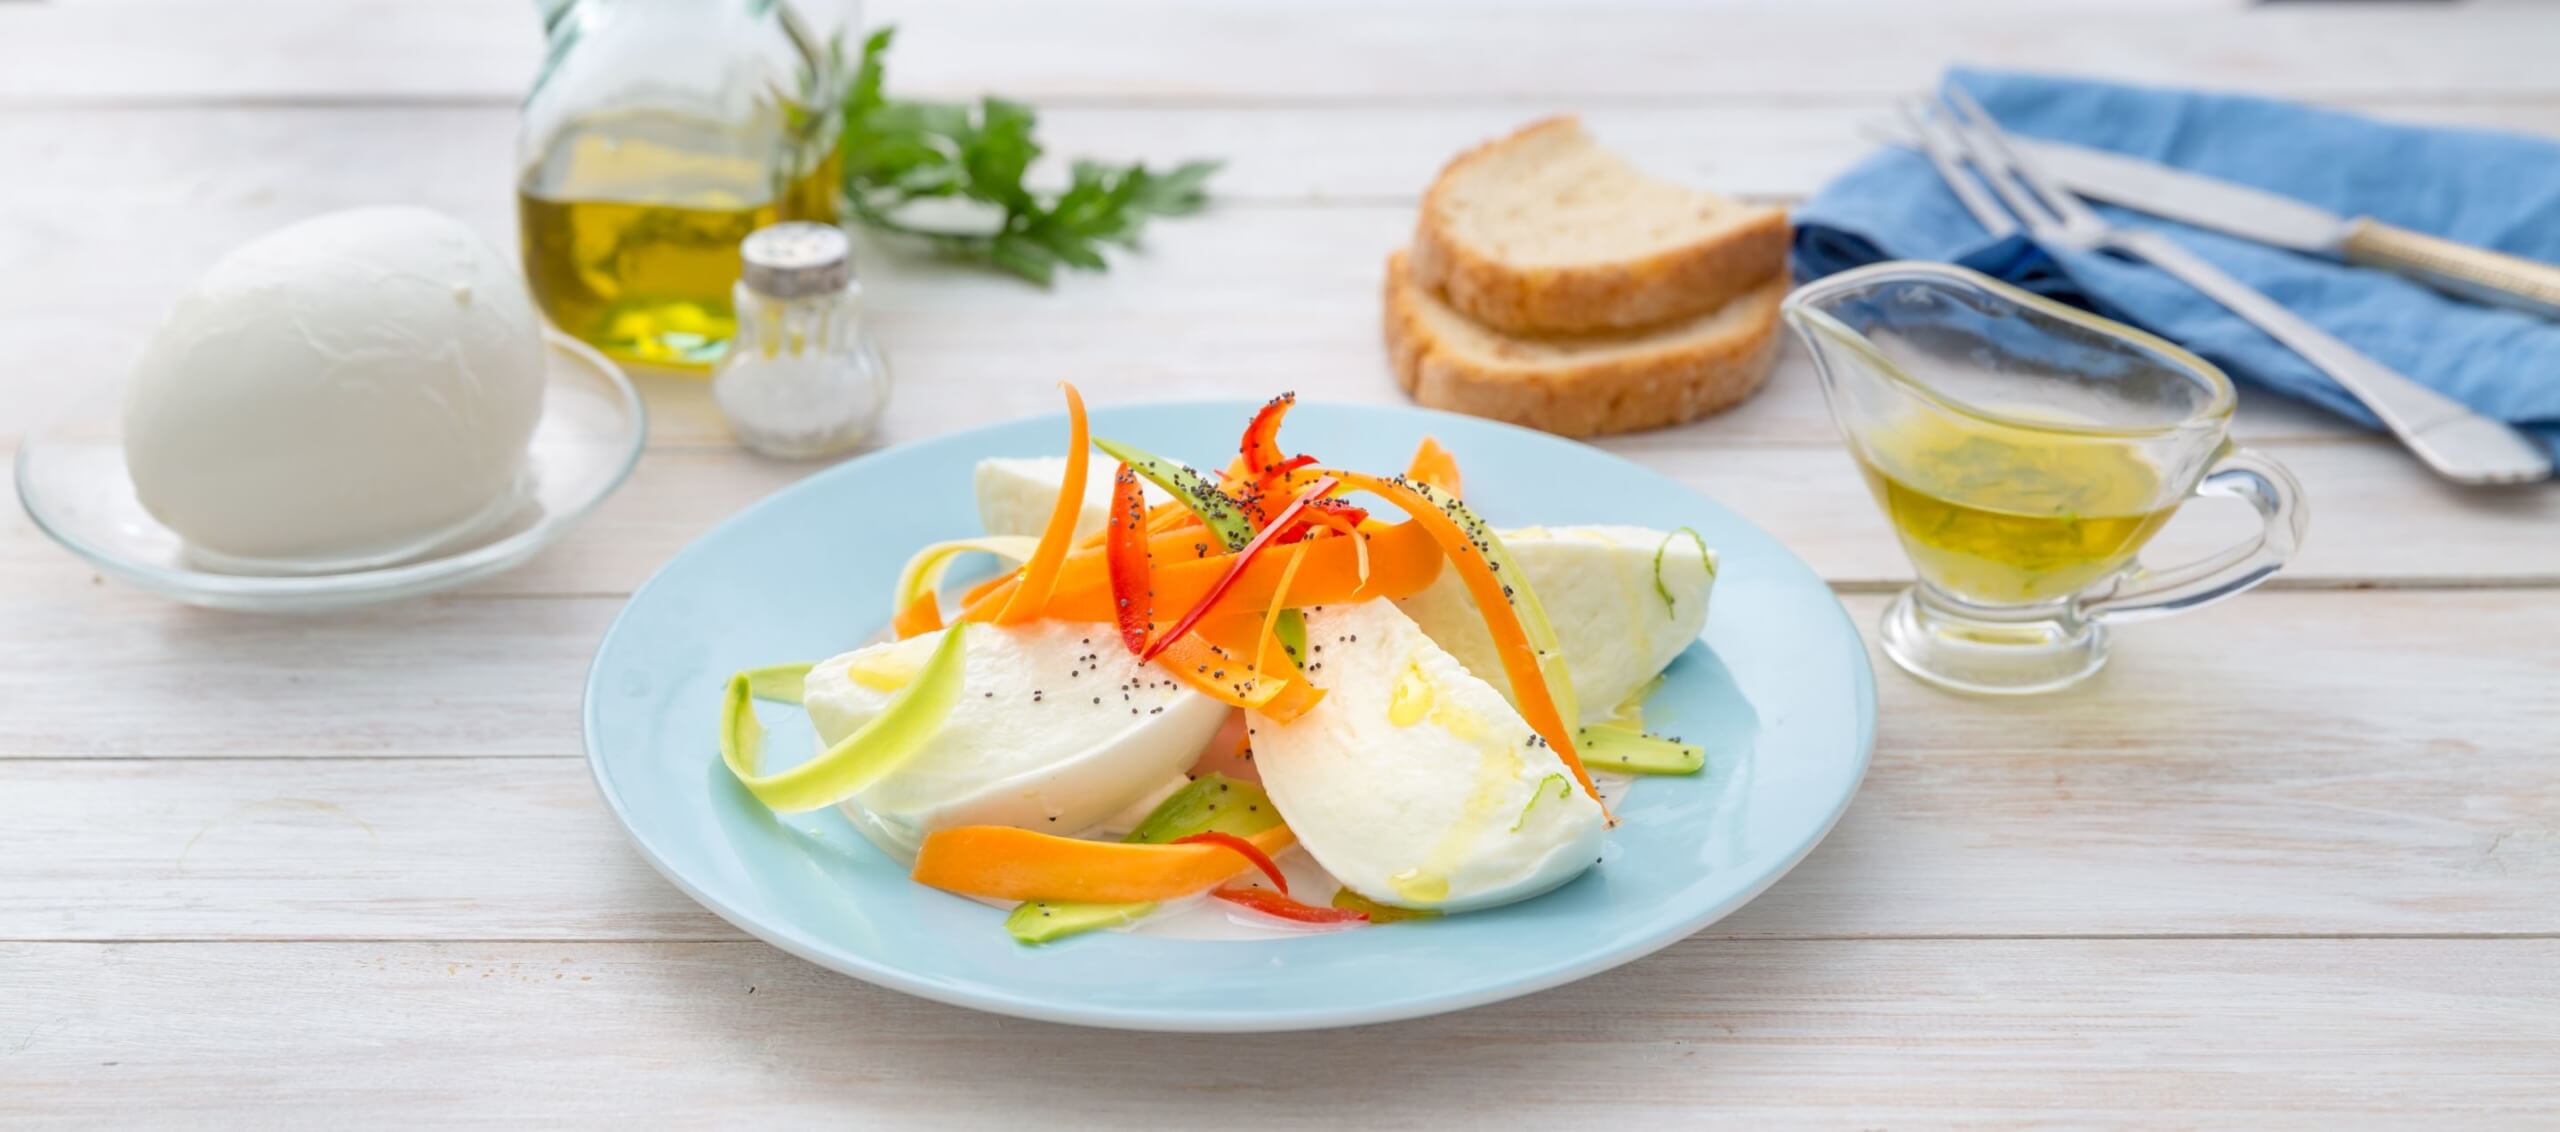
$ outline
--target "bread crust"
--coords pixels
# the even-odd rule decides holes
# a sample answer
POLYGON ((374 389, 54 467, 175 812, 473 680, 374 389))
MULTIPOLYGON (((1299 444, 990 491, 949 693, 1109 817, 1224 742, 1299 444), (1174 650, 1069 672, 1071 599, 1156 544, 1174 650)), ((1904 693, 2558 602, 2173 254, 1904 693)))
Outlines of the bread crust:
POLYGON ((1598 264, 1533 267, 1516 266, 1458 238, 1443 219, 1459 176, 1500 151, 1546 132, 1580 129, 1577 117, 1559 116, 1535 121, 1508 135, 1470 148, 1447 163, 1426 193, 1411 245, 1413 276, 1456 309, 1485 326, 1516 334, 1571 333, 1629 329, 1689 318, 1715 309, 1783 273, 1791 234, 1787 215, 1778 208, 1743 206, 1731 226, 1700 239, 1637 258, 1598 264))
POLYGON ((1736 405, 1764 385, 1779 347, 1779 307, 1787 288, 1783 277, 1761 279, 1733 301, 1749 305, 1736 332, 1667 345, 1658 350, 1616 357, 1569 361, 1550 359, 1490 360, 1453 347, 1437 332, 1420 304, 1428 301, 1400 251, 1389 258, 1384 299, 1384 332, 1392 367, 1405 391, 1421 404, 1571 436, 1584 437, 1664 427, 1694 420, 1736 405))

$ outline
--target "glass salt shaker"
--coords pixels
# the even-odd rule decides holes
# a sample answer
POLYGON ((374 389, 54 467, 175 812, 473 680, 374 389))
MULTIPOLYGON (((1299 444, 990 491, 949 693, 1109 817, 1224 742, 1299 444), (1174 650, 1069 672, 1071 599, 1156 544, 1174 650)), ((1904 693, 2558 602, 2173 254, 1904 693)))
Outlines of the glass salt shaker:
POLYGON ((886 406, 891 382, 886 362, 859 321, 859 286, 854 277, 849 237, 838 226, 793 221, 758 229, 741 243, 742 275, 733 292, 738 316, 736 335, 714 376, 713 394, 741 444, 766 455, 794 460, 844 452, 862 443, 872 432, 886 406))

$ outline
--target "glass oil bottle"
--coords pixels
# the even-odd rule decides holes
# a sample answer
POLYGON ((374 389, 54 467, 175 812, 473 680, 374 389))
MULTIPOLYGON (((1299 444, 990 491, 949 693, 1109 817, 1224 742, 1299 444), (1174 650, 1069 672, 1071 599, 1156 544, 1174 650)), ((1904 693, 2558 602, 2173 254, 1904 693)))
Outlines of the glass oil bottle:
POLYGON ((553 324, 623 361, 704 374, 722 356, 737 327, 731 291, 741 276, 740 243, 757 229, 789 219, 832 223, 837 217, 834 149, 841 77, 835 52, 819 47, 789 8, 772 0, 572 0, 549 11, 550 52, 525 107, 518 152, 520 248, 532 293, 553 324))

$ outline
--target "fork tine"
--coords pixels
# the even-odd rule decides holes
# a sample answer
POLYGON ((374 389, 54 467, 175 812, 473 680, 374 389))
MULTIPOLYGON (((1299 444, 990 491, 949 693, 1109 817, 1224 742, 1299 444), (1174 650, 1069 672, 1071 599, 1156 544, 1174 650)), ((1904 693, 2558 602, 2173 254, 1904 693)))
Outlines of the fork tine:
POLYGON ((1949 131, 1982 178, 2029 230, 2041 236, 2056 233, 2064 227, 2063 219, 2046 205, 2019 177, 2004 151, 1971 122, 1963 120, 1954 107, 1941 101, 1939 112, 1948 118, 1949 131))
POLYGON ((1896 99, 1895 109, 1920 144, 1924 153, 1947 186, 1993 239, 2007 238, 2018 230, 2018 223, 1963 166, 1963 161, 1954 144, 1925 112, 1925 105, 1915 98, 1896 99))
POLYGON ((2105 229, 2105 222, 2079 198, 2044 173, 2041 168, 2021 154, 1995 120, 1961 87, 1949 82, 1943 89, 1942 98, 1963 121, 1960 129, 1992 154, 1998 162, 2065 226, 2090 234, 2105 229))

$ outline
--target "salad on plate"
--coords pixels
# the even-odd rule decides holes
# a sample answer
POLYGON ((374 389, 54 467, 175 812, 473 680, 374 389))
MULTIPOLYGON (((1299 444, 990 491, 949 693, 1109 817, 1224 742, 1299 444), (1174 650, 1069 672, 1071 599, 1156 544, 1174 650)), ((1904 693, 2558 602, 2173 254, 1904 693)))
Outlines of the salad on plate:
POLYGON ((1106 928, 1209 937, 1328 931, 1476 910, 1532 898, 1573 880, 1600 860, 1614 805, 1637 775, 1693 775, 1706 764, 1701 748, 1643 730, 1643 697, 1703 629, 1717 558, 1694 531, 1608 526, 1489 528, 1467 506, 1457 458, 1426 436, 1400 472, 1342 468, 1281 445, 1288 395, 1254 413, 1224 466, 1197 468, 1089 433, 1083 403, 1070 385, 1066 455, 982 460, 974 481, 984 535, 920 547, 900 574, 884 639, 814 664, 781 664, 734 675, 721 714, 720 753, 737 782, 775 812, 836 808, 919 883, 1007 908, 1006 931, 1032 945, 1106 928), (816 736, 816 754, 791 766, 767 766, 757 700, 799 704, 816 736), (945 587, 952 565, 989 554, 1009 567, 971 585, 945 587))

